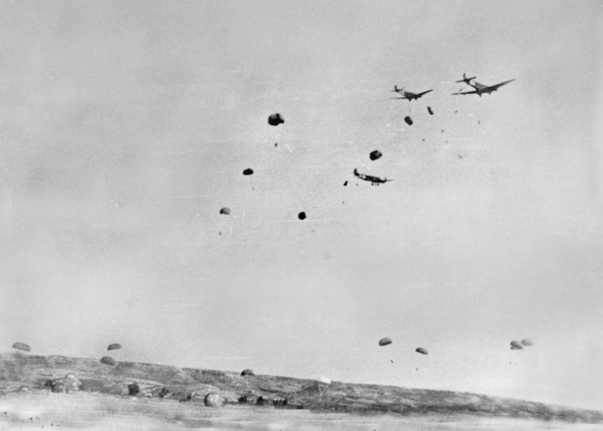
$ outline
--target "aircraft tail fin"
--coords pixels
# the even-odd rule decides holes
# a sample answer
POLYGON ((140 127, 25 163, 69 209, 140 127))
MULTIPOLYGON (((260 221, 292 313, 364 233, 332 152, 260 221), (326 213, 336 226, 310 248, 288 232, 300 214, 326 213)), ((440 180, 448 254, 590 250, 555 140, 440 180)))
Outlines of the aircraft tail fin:
POLYGON ((455 82, 459 83, 464 82, 468 84, 470 83, 468 82, 476 78, 476 76, 468 78, 466 77, 466 73, 463 73, 463 78, 460 80, 455 82))

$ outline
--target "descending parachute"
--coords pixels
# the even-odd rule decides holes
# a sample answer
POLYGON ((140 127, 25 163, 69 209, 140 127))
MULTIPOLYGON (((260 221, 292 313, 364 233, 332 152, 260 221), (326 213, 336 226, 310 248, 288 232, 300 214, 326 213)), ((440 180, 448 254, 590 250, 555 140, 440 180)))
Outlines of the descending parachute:
POLYGON ((101 358, 100 362, 104 364, 112 366, 116 365, 116 361, 111 357, 107 356, 101 358))
POLYGON ((305 212, 301 212, 298 214, 298 218, 301 220, 305 220, 306 219, 306 215, 305 212))
POLYGON ((285 122, 281 115, 277 113, 273 114, 268 117, 268 124, 270 124, 272 126, 277 126, 280 124, 285 122))
POLYGON ((386 345, 392 344, 392 340, 389 338, 382 338, 379 342, 379 346, 388 346, 386 345))
POLYGON ((412 125, 413 123, 413 122, 410 116, 406 116, 404 119, 404 120, 408 125, 412 125))
POLYGON ((253 170, 250 168, 248 168, 243 171, 243 175, 244 175, 248 176, 253 174, 253 170))
POLYGON ((531 340, 527 339, 523 339, 521 342, 522 345, 525 346, 533 346, 533 342, 531 340))
POLYGON ((382 155, 383 154, 379 151, 377 150, 370 152, 370 159, 373 161, 379 159, 382 155))
POLYGON ((511 348, 511 350, 522 350, 523 348, 523 346, 517 341, 512 341, 510 342, 511 348))
POLYGON ((246 369, 241 372, 241 376, 255 376, 254 371, 250 369, 246 369))
POLYGON ((422 348, 417 348, 415 351, 418 353, 426 355, 428 355, 428 353, 426 349, 422 348))
POLYGON ((30 346, 24 343, 20 342, 16 342, 11 346, 15 349, 24 351, 28 352, 31 350, 30 346))
POLYGON ((434 115, 434 113, 431 107, 428 106, 427 109, 430 115, 434 115))
POLYGON ((229 215, 230 213, 230 209, 226 207, 225 207, 220 210, 220 214, 225 215, 229 215))
POLYGON ((275 114, 271 114, 268 118, 268 124, 270 124, 272 126, 277 126, 280 124, 285 122, 281 115, 278 113, 273 113, 275 114))
POLYGON ((112 343, 114 344, 110 344, 107 348, 108 351, 120 349, 123 347, 121 345, 117 343, 112 343))

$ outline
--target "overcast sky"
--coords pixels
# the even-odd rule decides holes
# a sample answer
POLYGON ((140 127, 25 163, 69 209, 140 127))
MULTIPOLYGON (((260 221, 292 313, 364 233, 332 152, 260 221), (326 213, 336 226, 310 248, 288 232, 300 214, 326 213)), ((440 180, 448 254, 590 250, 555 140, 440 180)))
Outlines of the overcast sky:
POLYGON ((204 1, 13 1, 1 2, 0 27, 0 343, 5 352, 17 340, 32 344, 32 353, 102 357, 109 342, 123 343, 115 359, 282 375, 475 392, 591 408, 603 406, 603 127, 601 2, 593 1, 204 1), (490 96, 452 96, 464 71, 487 85, 517 79, 490 96), (394 84, 416 92, 434 89, 417 102, 391 100, 394 84), (352 176, 354 170, 395 180, 376 188, 352 176), (535 346, 511 352, 509 341, 531 338, 535 346), (281 112, 286 124, 269 127, 267 116, 281 112), (394 344, 378 348, 378 339, 388 336, 394 344), (368 157, 376 148, 384 154, 377 162, 368 157), (429 349, 428 357, 413 352, 418 346, 429 349), (219 215, 222 206, 231 208, 230 216, 219 215))

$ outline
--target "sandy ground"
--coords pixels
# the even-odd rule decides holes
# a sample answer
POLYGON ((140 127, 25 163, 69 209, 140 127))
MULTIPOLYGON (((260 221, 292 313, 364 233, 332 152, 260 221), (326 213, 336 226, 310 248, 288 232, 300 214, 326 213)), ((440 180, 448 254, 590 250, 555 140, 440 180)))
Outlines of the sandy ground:
POLYGON ((145 399, 130 397, 118 397, 92 393, 58 394, 41 391, 33 391, 29 393, 18 393, 0 398, 0 430, 11 429, 55 429, 118 430, 165 430, 196 429, 213 430, 372 430, 492 430, 603 430, 603 425, 573 424, 514 419, 462 417, 406 417, 390 415, 363 415, 339 413, 319 413, 306 410, 287 410, 264 407, 229 405, 222 408, 210 408, 198 403, 182 403, 172 400, 145 399))

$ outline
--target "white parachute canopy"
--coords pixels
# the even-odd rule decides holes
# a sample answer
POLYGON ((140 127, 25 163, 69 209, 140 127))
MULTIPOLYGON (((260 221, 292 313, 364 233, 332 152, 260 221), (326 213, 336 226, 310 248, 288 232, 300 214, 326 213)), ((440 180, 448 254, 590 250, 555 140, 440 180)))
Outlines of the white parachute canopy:
POLYGON ((332 380, 327 377, 323 376, 318 379, 319 384, 320 383, 324 383, 322 384, 330 385, 332 380))

